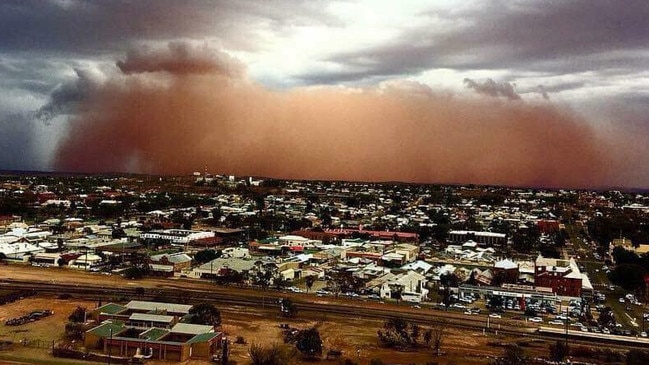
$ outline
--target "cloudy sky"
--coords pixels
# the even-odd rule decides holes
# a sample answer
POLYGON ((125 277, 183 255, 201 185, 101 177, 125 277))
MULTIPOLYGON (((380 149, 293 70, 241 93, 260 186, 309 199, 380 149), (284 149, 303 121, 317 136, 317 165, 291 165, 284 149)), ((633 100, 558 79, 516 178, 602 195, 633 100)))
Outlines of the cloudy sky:
POLYGON ((3 0, 0 9, 0 169, 56 170, 92 172, 111 171, 182 174, 207 168, 214 173, 317 179, 389 180, 572 187, 649 187, 649 69, 649 2, 643 0, 487 1, 202 1, 143 0, 139 1, 3 0))

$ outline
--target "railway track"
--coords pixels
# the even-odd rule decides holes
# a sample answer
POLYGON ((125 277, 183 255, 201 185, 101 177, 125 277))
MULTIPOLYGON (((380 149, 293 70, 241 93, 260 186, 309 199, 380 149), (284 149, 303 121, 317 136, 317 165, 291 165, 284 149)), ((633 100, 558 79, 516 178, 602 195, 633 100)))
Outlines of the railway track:
MULTIPOLYGON (((180 301, 192 304, 206 301, 221 306, 238 306, 270 310, 277 305, 280 298, 289 297, 298 307, 301 312, 307 312, 313 315, 334 316, 380 320, 398 317, 424 325, 438 325, 482 333, 486 326, 486 316, 469 316, 457 312, 420 309, 412 309, 407 307, 354 300, 314 300, 310 297, 272 291, 261 291, 231 287, 209 286, 205 288, 193 288, 187 285, 171 283, 126 288, 122 287, 110 287, 87 284, 71 284, 56 282, 41 282, 10 280, 0 280, 0 289, 13 290, 33 290, 40 294, 53 295, 69 294, 75 297, 90 300, 157 300, 180 301)), ((502 334, 514 336, 523 339, 553 340, 564 338, 565 333, 543 331, 538 333, 535 327, 529 327, 516 320, 501 319, 490 321, 491 327, 485 331, 486 335, 502 334)), ((635 339, 618 336, 598 337, 586 337, 575 331, 570 331, 569 336, 572 345, 594 346, 604 344, 609 347, 622 349, 645 348, 649 345, 649 341, 639 341, 635 339)))

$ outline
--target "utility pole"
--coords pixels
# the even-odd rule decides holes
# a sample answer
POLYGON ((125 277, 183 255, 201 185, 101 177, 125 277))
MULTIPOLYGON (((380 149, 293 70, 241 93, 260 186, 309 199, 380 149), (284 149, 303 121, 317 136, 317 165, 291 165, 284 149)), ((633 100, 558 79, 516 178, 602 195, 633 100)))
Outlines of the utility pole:
MULTIPOLYGON (((111 363, 111 341, 109 341, 108 346, 108 355, 107 364, 110 365, 111 363)), ((112 340, 112 335, 113 333, 112 328, 109 328, 109 339, 112 340)))
POLYGON ((567 318, 564 320, 565 328, 565 347, 568 348, 568 331, 569 321, 567 318))

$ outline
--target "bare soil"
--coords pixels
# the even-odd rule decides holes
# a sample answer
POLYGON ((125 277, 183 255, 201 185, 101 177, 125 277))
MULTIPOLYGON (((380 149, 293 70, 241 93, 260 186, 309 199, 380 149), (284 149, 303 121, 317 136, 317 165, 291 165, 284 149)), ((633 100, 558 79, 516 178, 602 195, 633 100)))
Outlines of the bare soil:
MULTIPOLYGON (((232 342, 230 358, 239 365, 249 364, 248 350, 251 343, 265 344, 284 343, 280 323, 287 323, 292 327, 300 329, 317 326, 324 343, 324 353, 331 349, 342 350, 342 358, 337 360, 319 360, 323 364, 339 364, 348 358, 360 364, 369 364, 371 359, 380 359, 386 364, 425 364, 429 362, 441 364, 465 364, 469 365, 488 364, 491 358, 502 355, 504 344, 513 343, 524 344, 527 356, 547 356, 549 343, 518 337, 517 338, 448 328, 442 346, 443 356, 436 357, 430 348, 423 346, 419 349, 405 352, 380 347, 377 338, 377 330, 384 324, 380 321, 360 317, 363 309, 359 309, 359 317, 339 317, 328 314, 298 313, 297 319, 288 319, 281 317, 276 309, 259 310, 250 308, 234 306, 230 307, 219 307, 222 313, 223 324, 222 329, 232 342), (243 336, 247 344, 234 344, 236 336, 243 336)), ((14 342, 10 349, 0 350, 0 364, 16 361, 20 363, 51 364, 77 364, 84 363, 65 359, 55 359, 50 354, 51 342, 62 339, 68 315, 79 305, 94 309, 97 303, 75 299, 62 300, 52 297, 37 296, 0 306, 0 341, 7 340, 14 342), (3 325, 6 320, 26 314, 36 309, 52 309, 55 314, 42 320, 15 327, 3 325), (20 341, 27 339, 27 346, 20 345, 20 341)), ((27 266, 9 265, 0 270, 0 279, 30 280, 41 281, 45 278, 57 282, 114 285, 150 286, 159 283, 170 283, 174 280, 129 281, 117 276, 108 276, 67 269, 51 268, 35 268, 27 266)), ((208 361, 192 360, 185 363, 191 365, 210 364, 208 361)), ((314 364, 307 361, 297 358, 295 364, 314 364)), ((148 364, 170 364, 158 361, 149 361, 148 364)), ((380 305, 373 303, 364 303, 363 305, 380 305)))

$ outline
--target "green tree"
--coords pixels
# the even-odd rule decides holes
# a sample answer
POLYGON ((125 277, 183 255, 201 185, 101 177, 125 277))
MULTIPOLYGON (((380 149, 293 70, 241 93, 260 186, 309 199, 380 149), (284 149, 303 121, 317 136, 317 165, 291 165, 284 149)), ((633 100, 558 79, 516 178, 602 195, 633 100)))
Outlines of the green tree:
POLYGON ((626 365, 645 365, 649 363, 649 352, 637 349, 632 349, 627 353, 626 358, 626 365))
POLYGON ((286 346, 275 343, 268 346, 264 346, 256 343, 252 343, 248 350, 251 361, 251 365, 287 365, 294 362, 295 355, 295 351, 286 346))
POLYGON ((316 280, 316 277, 312 275, 305 277, 305 283, 307 290, 308 293, 311 289, 316 280))
POLYGON ((527 362, 527 358, 524 353, 523 349, 519 346, 515 344, 510 344, 505 348, 503 356, 495 360, 490 364, 495 365, 525 365, 527 362))
POLYGON ((221 325, 221 318, 220 311, 211 304, 209 303, 201 303, 192 307, 189 311, 191 318, 190 323, 195 324, 211 325, 215 327, 221 325))
POLYGON ((217 251, 210 249, 205 249, 207 250, 202 250, 195 253, 194 258, 195 262, 199 264, 203 264, 211 261, 221 256, 219 251, 217 251))
MULTIPOLYGON (((377 331, 378 339, 381 344, 386 347, 404 349, 417 347, 417 342, 421 334, 421 330, 417 324, 407 321, 400 317, 395 317, 385 321, 382 328, 377 331)), ((431 340, 433 335, 431 330, 431 340)))
POLYGON ((66 265, 67 263, 65 259, 61 257, 59 257, 59 259, 57 261, 57 265, 60 267, 62 267, 66 265))
POLYGON ((444 323, 440 323, 432 328, 431 331, 430 339, 431 346, 435 354, 438 356, 441 354, 441 347, 446 334, 446 326, 444 323))
POLYGON ((83 323, 86 319, 86 313, 87 309, 85 307, 77 306, 73 312, 68 316, 68 320, 71 322, 78 323, 83 323))
POLYGON ((603 327, 610 327, 614 325, 615 325, 616 321, 614 311, 613 313, 612 308, 607 306, 603 309, 598 318, 598 324, 603 327))
POLYGON ((646 272, 639 264, 618 264, 611 273, 610 276, 611 281, 628 291, 634 291, 643 289, 645 285, 644 277, 646 272))
POLYGON ((320 337, 319 331, 314 327, 308 329, 302 330, 296 335, 296 348, 306 357, 310 359, 319 358, 322 354, 322 341, 320 337))
POLYGON ((280 311, 283 316, 287 317, 292 318, 296 316, 298 311, 298 308, 290 299, 286 298, 282 298, 280 302, 280 311))
POLYGON ((550 345, 549 349, 550 355, 550 359, 556 362, 560 362, 569 355, 569 347, 564 341, 558 340, 555 343, 550 345))
POLYGON ((82 339, 85 332, 85 328, 83 324, 84 323, 68 322, 65 327, 65 337, 69 340, 71 340, 78 341, 82 339))

